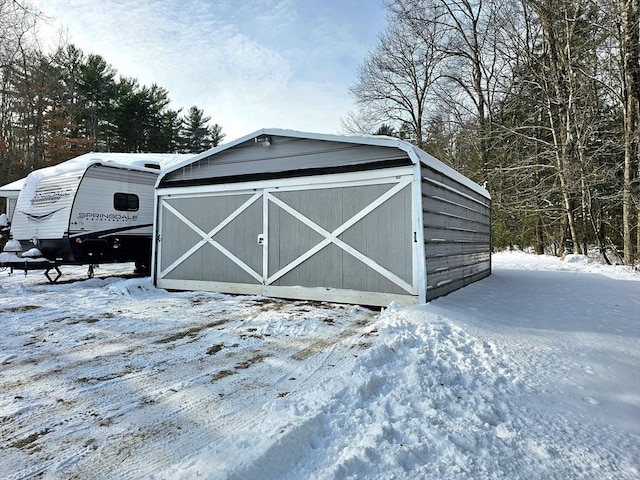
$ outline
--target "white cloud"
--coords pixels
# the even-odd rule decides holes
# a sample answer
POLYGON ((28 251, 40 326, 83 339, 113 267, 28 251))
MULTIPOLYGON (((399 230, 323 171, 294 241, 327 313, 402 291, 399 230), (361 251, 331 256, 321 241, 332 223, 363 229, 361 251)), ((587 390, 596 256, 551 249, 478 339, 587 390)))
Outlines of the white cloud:
POLYGON ((34 0, 40 9, 68 28, 71 41, 88 53, 100 54, 123 75, 135 77, 143 84, 156 83, 169 91, 175 109, 197 105, 223 127, 229 140, 263 127, 278 127, 334 133, 340 129, 340 120, 350 108, 348 88, 367 49, 376 42, 369 29, 372 22, 382 23, 381 7, 371 0, 354 0, 313 2, 304 0, 272 0, 203 2, 195 0, 140 0, 133 2, 125 0, 75 0, 69 4, 68 0, 34 0))

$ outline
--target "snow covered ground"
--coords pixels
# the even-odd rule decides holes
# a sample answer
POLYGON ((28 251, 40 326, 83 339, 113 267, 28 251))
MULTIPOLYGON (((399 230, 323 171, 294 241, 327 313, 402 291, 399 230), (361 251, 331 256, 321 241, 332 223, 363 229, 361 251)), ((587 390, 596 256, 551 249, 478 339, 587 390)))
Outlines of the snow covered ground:
POLYGON ((604 267, 573 255, 564 260, 516 253, 495 254, 492 276, 429 304, 408 308, 392 305, 380 312, 361 307, 193 292, 172 293, 153 288, 149 278, 131 278, 132 265, 106 266, 96 270, 96 278, 85 280, 83 268, 64 267, 62 283, 50 286, 39 272, 0 274, 0 471, 3 478, 308 479, 408 479, 549 478, 636 479, 640 477, 640 273, 624 267, 604 267))

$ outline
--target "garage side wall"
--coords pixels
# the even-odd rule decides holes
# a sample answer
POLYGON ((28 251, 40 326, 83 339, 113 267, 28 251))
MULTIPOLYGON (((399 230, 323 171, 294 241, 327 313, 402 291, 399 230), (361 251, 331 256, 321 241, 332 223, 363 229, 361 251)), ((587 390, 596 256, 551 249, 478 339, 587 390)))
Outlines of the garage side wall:
POLYGON ((427 300, 432 300, 490 275, 491 271, 491 200, 465 185, 423 164, 421 172, 422 178, 422 201, 427 280, 427 300))

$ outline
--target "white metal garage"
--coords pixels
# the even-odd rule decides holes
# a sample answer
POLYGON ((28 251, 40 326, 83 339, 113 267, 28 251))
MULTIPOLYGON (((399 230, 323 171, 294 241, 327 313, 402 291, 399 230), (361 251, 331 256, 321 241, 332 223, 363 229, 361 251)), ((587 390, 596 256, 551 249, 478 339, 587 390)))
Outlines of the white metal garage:
POLYGON ((264 129, 198 155, 162 173, 157 184, 153 279, 158 287, 172 289, 192 289, 385 306, 392 301, 408 304, 424 302, 490 274, 490 200, 487 191, 408 143, 390 137, 347 137, 296 132, 287 130, 264 129), (429 271, 431 249, 434 268, 429 271))

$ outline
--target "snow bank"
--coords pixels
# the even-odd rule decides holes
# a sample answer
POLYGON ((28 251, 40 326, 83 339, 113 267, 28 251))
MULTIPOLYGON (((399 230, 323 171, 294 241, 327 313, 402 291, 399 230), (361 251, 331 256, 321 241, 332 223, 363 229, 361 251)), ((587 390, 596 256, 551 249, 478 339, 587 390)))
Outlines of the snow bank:
POLYGON ((254 478, 270 479, 395 478, 452 478, 471 473, 477 478, 494 474, 502 468, 504 442, 511 442, 516 435, 505 399, 520 392, 519 383, 508 362, 491 343, 478 340, 440 316, 402 309, 392 305, 369 330, 371 347, 362 354, 355 366, 327 380, 305 398, 284 398, 265 403, 262 415, 244 436, 234 438, 201 453, 162 478, 194 478, 198 477, 239 479, 254 478), (246 458, 238 465, 220 460, 223 451, 245 452, 246 458), (277 416, 279 425, 290 425, 286 429, 274 428, 273 419, 277 416))
MULTIPOLYGON (((22 248, 20 242, 16 240, 12 239, 8 240, 3 249, 3 251, 15 256, 15 252, 21 252, 22 248)), ((7 260, 2 260, 5 261, 9 261, 7 260)), ((1 256, 0 259, 2 258, 1 256)))
POLYGON ((25 258, 34 258, 32 259, 38 258, 38 259, 42 258, 42 253, 39 249, 35 248, 32 248, 22 253, 22 257, 25 258))
POLYGON ((589 256, 573 254, 565 256, 564 259, 555 256, 547 255, 535 255, 519 251, 506 251, 492 255, 492 268, 502 269, 560 271, 580 273, 597 273, 615 279, 620 279, 636 281, 640 281, 640 272, 633 267, 616 265, 607 265, 589 256))
POLYGON ((510 252, 494 255, 494 275, 427 304, 406 308, 393 304, 379 314, 360 307, 192 292, 168 292, 153 288, 149 278, 98 278, 53 286, 20 274, 0 280, 0 349, 5 375, 1 377, 0 417, 6 419, 0 446, 0 465, 8 465, 15 479, 40 474, 44 478, 90 477, 93 472, 108 472, 115 478, 192 479, 441 479, 634 479, 640 478, 640 273, 621 267, 604 267, 572 256, 569 261, 510 252))
POLYGON ((372 348, 365 353, 355 369, 342 378, 346 388, 322 409, 320 423, 324 428, 306 441, 312 448, 305 460, 284 478, 361 478, 454 478, 472 474, 475 478, 488 477, 501 471, 502 443, 515 438, 510 411, 504 400, 519 391, 517 379, 506 361, 491 343, 478 340, 440 316, 424 314, 414 311, 391 308, 383 314, 374 327, 379 335, 372 348))
POLYGON ((163 290, 156 290, 150 277, 146 277, 144 278, 136 278, 128 280, 119 281, 108 286, 106 289, 108 293, 126 297, 137 296, 141 296, 146 293, 151 292, 155 294, 162 294, 163 290))

